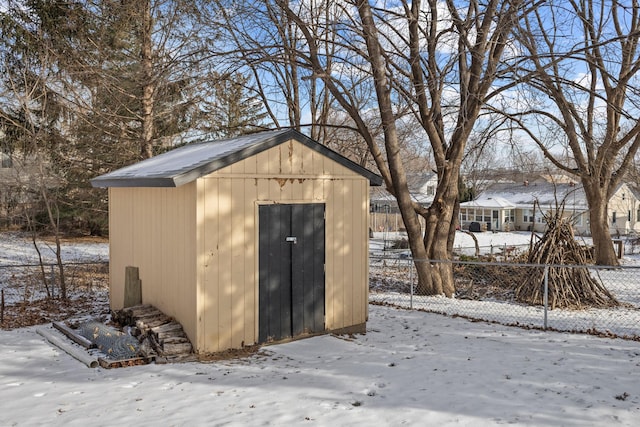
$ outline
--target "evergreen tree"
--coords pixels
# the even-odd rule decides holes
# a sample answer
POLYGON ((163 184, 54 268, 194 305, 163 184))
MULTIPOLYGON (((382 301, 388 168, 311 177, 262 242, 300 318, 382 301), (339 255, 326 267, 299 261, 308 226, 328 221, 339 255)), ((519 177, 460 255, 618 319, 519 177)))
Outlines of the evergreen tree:
POLYGON ((211 61, 211 39, 199 35, 202 24, 199 7, 207 2, 179 0, 108 0, 61 2, 30 0, 23 3, 10 0, 0 16, 3 37, 1 48, 5 100, 19 99, 21 94, 29 93, 31 97, 27 103, 6 102, 0 115, 9 126, 26 127, 13 117, 38 118, 39 136, 2 142, 9 150, 20 141, 32 141, 47 157, 47 162, 58 175, 55 180, 65 196, 61 215, 71 224, 87 224, 96 234, 106 225, 106 198, 102 191, 89 188, 89 178, 126 165, 181 143, 187 131, 198 127, 198 120, 205 120, 201 112, 213 98, 213 88, 218 75, 214 72, 215 62, 211 61), (45 129, 50 135, 42 136, 45 129))
POLYGON ((255 132, 266 128, 264 121, 267 115, 258 96, 250 94, 246 86, 249 79, 240 74, 236 73, 224 79, 218 79, 213 86, 213 97, 214 101, 209 109, 202 112, 206 119, 207 124, 202 127, 214 138, 227 138, 255 132))

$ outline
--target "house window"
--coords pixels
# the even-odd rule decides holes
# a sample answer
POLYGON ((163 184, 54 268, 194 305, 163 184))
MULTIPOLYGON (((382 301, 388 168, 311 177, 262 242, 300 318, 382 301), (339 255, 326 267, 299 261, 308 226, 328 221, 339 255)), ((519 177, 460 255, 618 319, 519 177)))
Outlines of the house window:
POLYGON ((583 224, 583 214, 579 214, 574 217, 574 225, 578 226, 582 226, 583 224))
POLYGON ((505 211, 505 222, 512 223, 516 222, 515 221, 515 211, 514 209, 510 209, 505 211))
POLYGON ((466 208, 462 208, 460 211, 460 221, 463 222, 467 221, 467 210, 466 208))
POLYGON ((435 186, 431 186, 431 185, 427 187, 427 195, 430 196, 436 195, 435 194, 435 186))
POLYGON ((628 210, 627 220, 630 222, 632 219, 631 210, 628 210))
POLYGON ((617 212, 614 211, 612 214, 612 223, 615 224, 616 222, 617 212))
POLYGON ((523 212, 523 222, 525 223, 532 222, 530 223, 534 222, 534 218, 533 213, 531 209, 524 209, 523 212))
POLYGON ((475 221, 480 222, 482 222, 483 214, 483 210, 481 209, 477 209, 475 213, 475 221))

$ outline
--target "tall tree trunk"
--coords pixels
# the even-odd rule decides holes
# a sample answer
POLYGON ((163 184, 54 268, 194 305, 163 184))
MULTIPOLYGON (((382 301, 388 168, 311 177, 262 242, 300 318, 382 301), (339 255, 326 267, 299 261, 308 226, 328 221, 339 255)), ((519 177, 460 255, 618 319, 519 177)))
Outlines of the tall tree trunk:
POLYGON ((142 124, 141 147, 140 155, 141 159, 151 158, 153 154, 154 118, 154 106, 155 84, 153 77, 152 36, 152 30, 153 26, 150 1, 146 0, 143 5, 142 18, 142 25, 141 56, 143 73, 142 88, 142 124))
MULTIPOLYGON (((318 40, 305 21, 305 13, 292 11, 286 0, 276 0, 300 29, 308 45, 308 55, 301 56, 317 78, 321 78, 332 95, 351 117, 367 145, 389 192, 396 198, 407 233, 418 276, 419 293, 452 296, 454 292, 453 273, 451 261, 458 200, 458 176, 467 141, 477 123, 480 111, 501 89, 494 86, 495 80, 501 73, 503 49, 510 44, 511 30, 523 11, 521 0, 480 2, 471 1, 466 9, 455 2, 432 0, 423 8, 420 1, 397 1, 393 11, 365 0, 346 2, 356 6, 360 20, 352 29, 346 26, 339 39, 349 31, 353 31, 355 40, 362 36, 367 50, 359 47, 350 52, 364 60, 373 80, 381 129, 384 134, 384 154, 364 118, 363 109, 369 112, 373 110, 369 104, 357 104, 350 88, 324 65, 326 53, 318 49, 318 40), (406 172, 397 125, 405 122, 407 111, 411 111, 422 127, 433 151, 438 175, 438 186, 433 204, 427 209, 414 201, 408 188, 406 172), (404 10, 409 28, 408 49, 399 45, 386 50, 388 35, 396 31, 400 10, 404 10), (440 39, 452 35, 458 38, 457 54, 443 55, 440 39), (454 107, 442 96, 455 80, 460 104, 454 107), (450 124, 449 108, 458 112, 455 127, 450 124), (426 219, 426 230, 423 236, 419 215, 426 219), (452 25, 443 32, 440 24, 450 19, 452 25), (444 5, 446 11, 441 18, 438 13, 444 5), (379 34, 376 23, 384 29, 379 34), (411 81, 407 83, 408 68, 411 81), (392 16, 392 24, 386 20, 392 16)), ((350 42, 338 44, 341 54, 333 59, 344 57, 343 49, 349 50, 350 42)), ((354 69, 359 60, 347 58, 347 69, 354 69)), ((368 86, 370 79, 363 77, 362 81, 368 86)))
POLYGON ((378 42, 377 31, 372 15, 370 7, 366 1, 358 1, 358 10, 363 25, 363 29, 373 75, 384 136, 385 148, 389 170, 391 177, 392 190, 395 195, 402 218, 407 231, 408 243, 416 264, 419 288, 436 289, 436 294, 439 288, 438 275, 433 273, 433 268, 428 261, 428 254, 422 242, 422 230, 408 186, 406 174, 401 153, 389 83, 381 47, 378 42))
POLYGON ((596 184, 591 183, 588 181, 583 181, 583 185, 588 196, 590 209, 589 208, 590 229, 594 247, 594 260, 597 265, 607 265, 614 266, 619 264, 612 242, 608 221, 608 197, 606 193, 606 188, 601 188, 596 184))
POLYGON ((439 182, 434 200, 428 209, 426 217, 426 228, 424 234, 423 243, 428 259, 437 261, 430 270, 431 280, 426 282, 419 282, 418 293, 430 295, 444 295, 448 297, 453 296, 455 290, 452 267, 450 262, 452 255, 449 243, 452 239, 451 235, 455 232, 455 225, 454 212, 458 194, 458 174, 445 171, 439 182))

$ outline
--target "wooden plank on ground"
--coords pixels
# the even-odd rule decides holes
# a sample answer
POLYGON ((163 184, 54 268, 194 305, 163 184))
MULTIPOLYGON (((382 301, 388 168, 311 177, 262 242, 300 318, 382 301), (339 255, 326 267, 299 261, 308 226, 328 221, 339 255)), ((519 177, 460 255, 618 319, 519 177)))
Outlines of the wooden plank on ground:
POLYGON ((87 349, 97 348, 97 345, 86 338, 78 334, 70 328, 62 323, 58 322, 52 322, 53 327, 61 332, 73 341, 87 349))

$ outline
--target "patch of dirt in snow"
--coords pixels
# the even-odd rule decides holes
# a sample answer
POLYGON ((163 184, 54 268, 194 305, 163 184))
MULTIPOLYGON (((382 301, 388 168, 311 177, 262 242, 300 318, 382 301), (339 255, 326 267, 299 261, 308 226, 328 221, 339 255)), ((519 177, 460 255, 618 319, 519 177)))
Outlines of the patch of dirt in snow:
POLYGON ((261 345, 252 345, 248 346, 244 346, 239 349, 231 349, 215 353, 198 354, 198 360, 202 362, 214 362, 224 360, 244 359, 253 356, 266 357, 270 354, 264 350, 261 345))
POLYGON ((1 325, 1 329, 7 330, 65 320, 72 323, 80 322, 86 319, 106 319, 109 315, 108 292, 94 292, 69 298, 65 301, 57 298, 45 299, 17 303, 5 306, 1 325))

